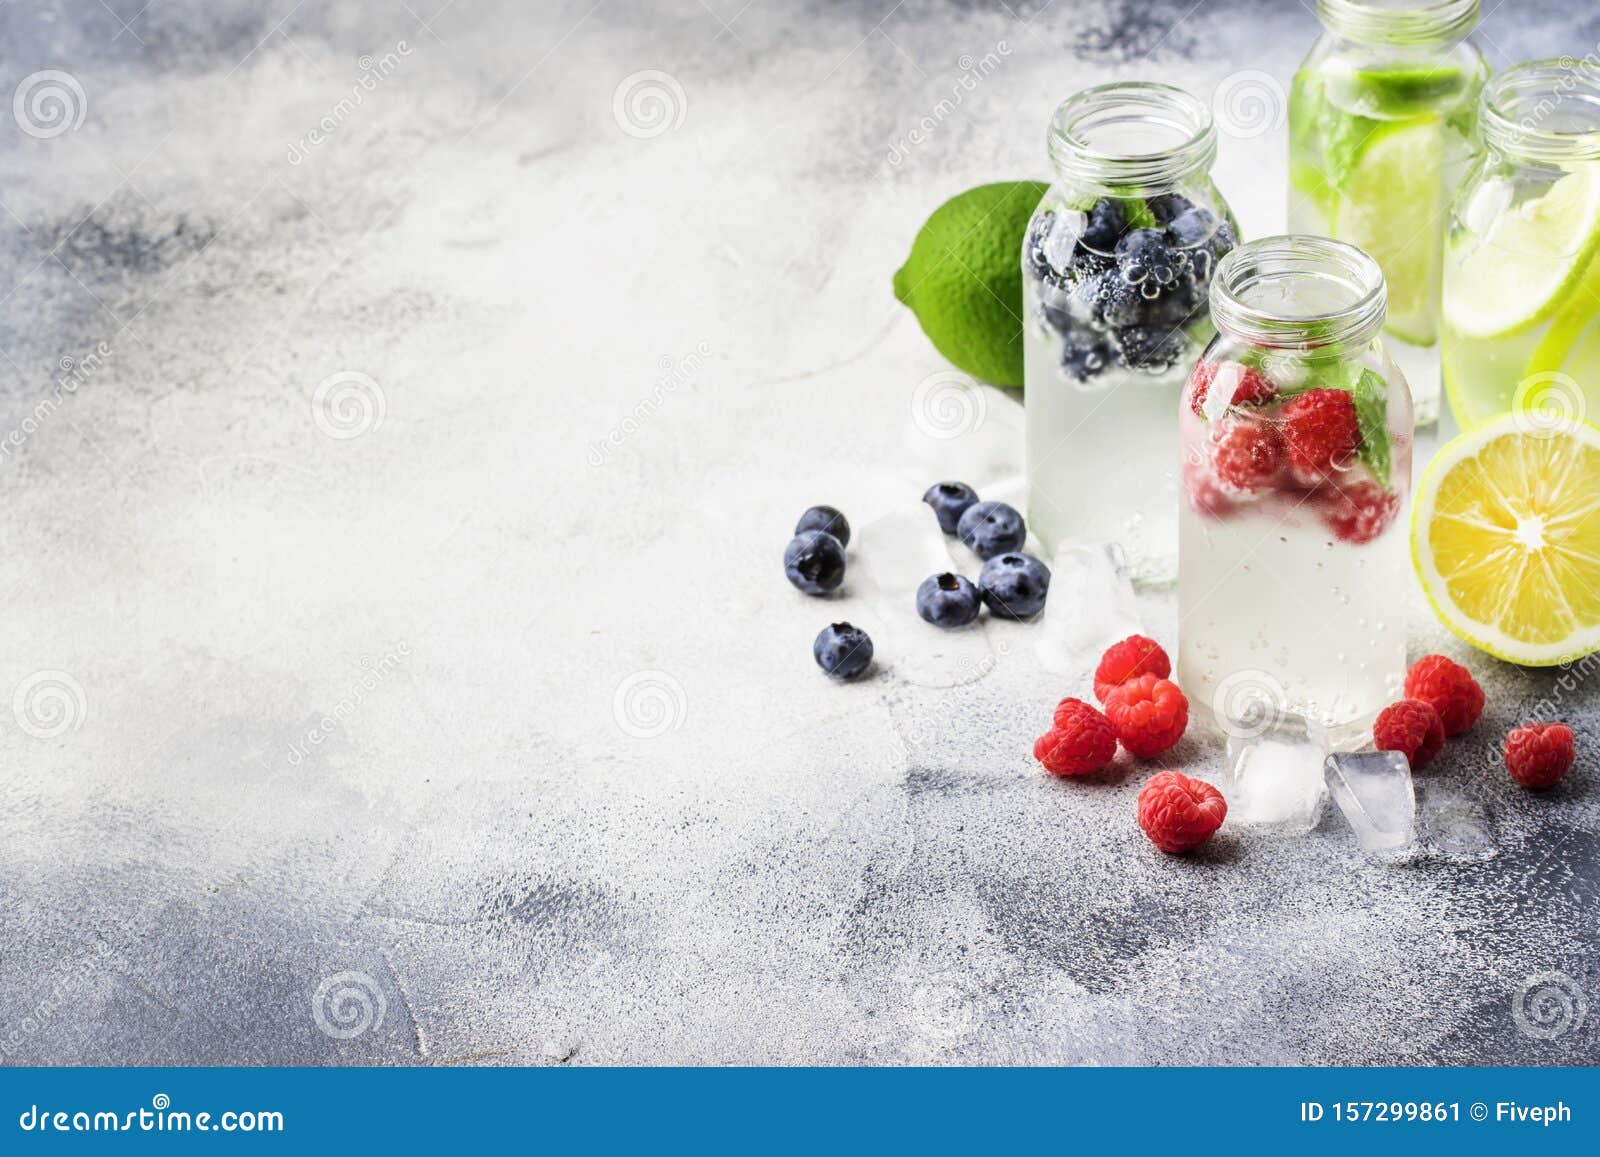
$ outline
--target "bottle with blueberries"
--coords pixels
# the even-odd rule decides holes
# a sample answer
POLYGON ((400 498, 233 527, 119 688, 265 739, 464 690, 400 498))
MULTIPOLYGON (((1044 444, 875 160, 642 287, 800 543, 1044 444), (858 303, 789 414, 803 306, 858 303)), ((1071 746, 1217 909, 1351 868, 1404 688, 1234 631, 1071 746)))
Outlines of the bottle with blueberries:
POLYGON ((1081 90, 1057 107, 1047 140, 1055 179, 1032 218, 1023 246, 1026 436, 1030 524, 1050 552, 1071 539, 1113 539, 1123 543, 1135 580, 1145 585, 1169 582, 1176 576, 1178 482, 1171 452, 1177 399, 1190 367, 1213 335, 1207 295, 1218 261, 1238 243, 1238 224, 1209 175, 1218 144, 1208 105, 1178 87, 1128 81, 1081 90))

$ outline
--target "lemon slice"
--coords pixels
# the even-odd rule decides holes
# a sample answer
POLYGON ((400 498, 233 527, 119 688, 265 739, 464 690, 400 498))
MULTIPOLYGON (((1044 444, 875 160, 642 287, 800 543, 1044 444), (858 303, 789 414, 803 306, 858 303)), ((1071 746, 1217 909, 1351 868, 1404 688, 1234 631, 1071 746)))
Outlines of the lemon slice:
POLYGON ((1441 277, 1439 235, 1443 227, 1444 204, 1442 174, 1444 144, 1443 127, 1436 119, 1388 126, 1378 130, 1366 142, 1342 190, 1335 223, 1336 236, 1367 251, 1381 266, 1388 286, 1388 331, 1405 340, 1425 347, 1437 340, 1438 297, 1441 277))
POLYGON ((1469 338, 1497 338, 1521 332, 1556 314, 1574 293, 1582 290, 1585 276, 1600 248, 1600 161, 1575 165, 1542 195, 1497 214, 1482 237, 1458 228, 1450 240, 1451 275, 1444 288, 1443 307, 1453 329, 1469 338))
POLYGON ((1574 660, 1600 649, 1600 427, 1576 419, 1545 419, 1535 412, 1514 412, 1493 418, 1442 447, 1419 483, 1413 511, 1412 550, 1415 568, 1428 599, 1442 622, 1463 640, 1496 657, 1528 666, 1548 666, 1574 660))

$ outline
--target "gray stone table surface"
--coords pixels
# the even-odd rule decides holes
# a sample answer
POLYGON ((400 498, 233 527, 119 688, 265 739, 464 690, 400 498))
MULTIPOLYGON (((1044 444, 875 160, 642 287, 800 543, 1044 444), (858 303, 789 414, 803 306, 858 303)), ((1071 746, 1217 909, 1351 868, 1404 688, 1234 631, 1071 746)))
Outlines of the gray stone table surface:
MULTIPOLYGON (((1251 235, 1282 227, 1282 90, 1316 28, 1304 4, 1227 1, 788 3, 777 0, 342 3, 64 1, 1 6, 3 120, 0 674, 0 1047, 7 1063, 1585 1063, 1600 1055, 1600 810, 1596 697, 1583 678, 1500 666, 1448 639, 1416 600, 1408 642, 1471 662, 1490 692, 1485 720, 1427 773, 1427 790, 1461 793, 1488 817, 1492 858, 1370 865, 1336 816, 1303 841, 1229 830, 1192 859, 1156 854, 1131 820, 1142 769, 1127 763, 1091 784, 1051 782, 1028 752, 1054 700, 1088 684, 1039 669, 1027 624, 987 627, 988 663, 961 687, 915 686, 887 654, 873 679, 832 686, 808 656, 820 624, 857 611, 860 591, 819 607, 784 583, 777 556, 799 510, 828 500, 866 528, 946 473, 1015 470, 1014 405, 989 392, 973 439, 929 437, 924 383, 945 369, 888 285, 923 217, 946 196, 986 180, 1046 174, 1042 128, 1063 94, 1109 77, 1175 78, 1200 93, 1267 94, 1266 111, 1234 108, 1216 173, 1251 235), (1535 798, 1493 766, 1497 738, 1544 701, 1576 725, 1584 758, 1565 785, 1535 798)), ((1594 50, 1600 18, 1580 5, 1489 1, 1483 43, 1493 61, 1594 50)), ((1221 753, 1191 737, 1171 762, 1214 779, 1221 753)), ((1173 639, 1170 597, 1141 607, 1152 633, 1173 639)))

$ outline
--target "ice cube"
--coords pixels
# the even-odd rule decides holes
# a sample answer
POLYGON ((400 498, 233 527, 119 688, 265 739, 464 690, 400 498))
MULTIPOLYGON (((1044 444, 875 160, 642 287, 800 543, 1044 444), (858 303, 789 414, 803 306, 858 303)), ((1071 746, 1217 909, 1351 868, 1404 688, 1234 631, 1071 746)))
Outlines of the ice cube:
POLYGON ((1328 756, 1325 765, 1326 781, 1334 800, 1352 827, 1363 850, 1375 854, 1400 852, 1411 846, 1414 839, 1416 805, 1409 765, 1405 756, 1398 752, 1338 752, 1328 756))
POLYGON ((951 551, 956 539, 943 534, 931 508, 918 500, 864 526, 852 543, 851 571, 847 573, 846 592, 864 597, 877 620, 877 629, 867 628, 874 638, 875 661, 913 684, 947 688, 973 682, 991 672, 996 660, 981 621, 955 630, 940 629, 922 620, 915 605, 916 588, 929 576, 947 572, 960 573, 951 551))
POLYGON ((1328 753, 1327 731, 1314 722, 1291 714, 1276 715, 1268 728, 1245 735, 1230 736, 1226 749, 1228 819, 1286 834, 1303 835, 1313 830, 1320 821, 1327 797, 1322 768, 1328 753))
POLYGON ((1450 787, 1430 783, 1421 788, 1420 819, 1427 850, 1430 854, 1453 860, 1474 861, 1492 858, 1497 852, 1486 812, 1480 804, 1450 787))
POLYGON ((1120 543, 1113 540, 1074 539, 1061 542, 1050 563, 1052 573, 1050 590, 1035 646, 1036 657, 1048 672, 1060 674, 1092 671, 1106 647, 1142 629, 1128 561, 1120 543))

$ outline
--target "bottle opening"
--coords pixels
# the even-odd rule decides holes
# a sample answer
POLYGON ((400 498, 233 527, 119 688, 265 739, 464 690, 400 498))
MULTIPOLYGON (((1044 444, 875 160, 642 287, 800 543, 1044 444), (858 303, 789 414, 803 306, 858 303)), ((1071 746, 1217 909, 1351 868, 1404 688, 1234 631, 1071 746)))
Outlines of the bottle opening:
POLYGON ((1566 57, 1556 60, 1537 61, 1515 66, 1495 76, 1484 89, 1481 114, 1484 138, 1491 149, 1520 158, 1548 161, 1600 159, 1600 63, 1566 57))
POLYGON ((1368 43, 1413 44, 1456 41, 1464 37, 1478 24, 1481 0, 1318 0, 1317 13, 1325 27, 1342 38, 1368 43))
POLYGON ((1215 158, 1216 140, 1210 109, 1205 103, 1176 86, 1144 82, 1120 82, 1083 89, 1057 107, 1049 132, 1049 155, 1058 172, 1069 181, 1102 188, 1137 188, 1172 184, 1193 173, 1206 170, 1215 158))
POLYGON ((1211 288, 1212 318, 1219 330, 1247 344, 1280 348, 1309 348, 1365 342, 1374 337, 1384 322, 1387 289, 1377 261, 1352 245, 1322 237, 1296 235, 1265 238, 1239 246, 1221 261, 1211 288))

